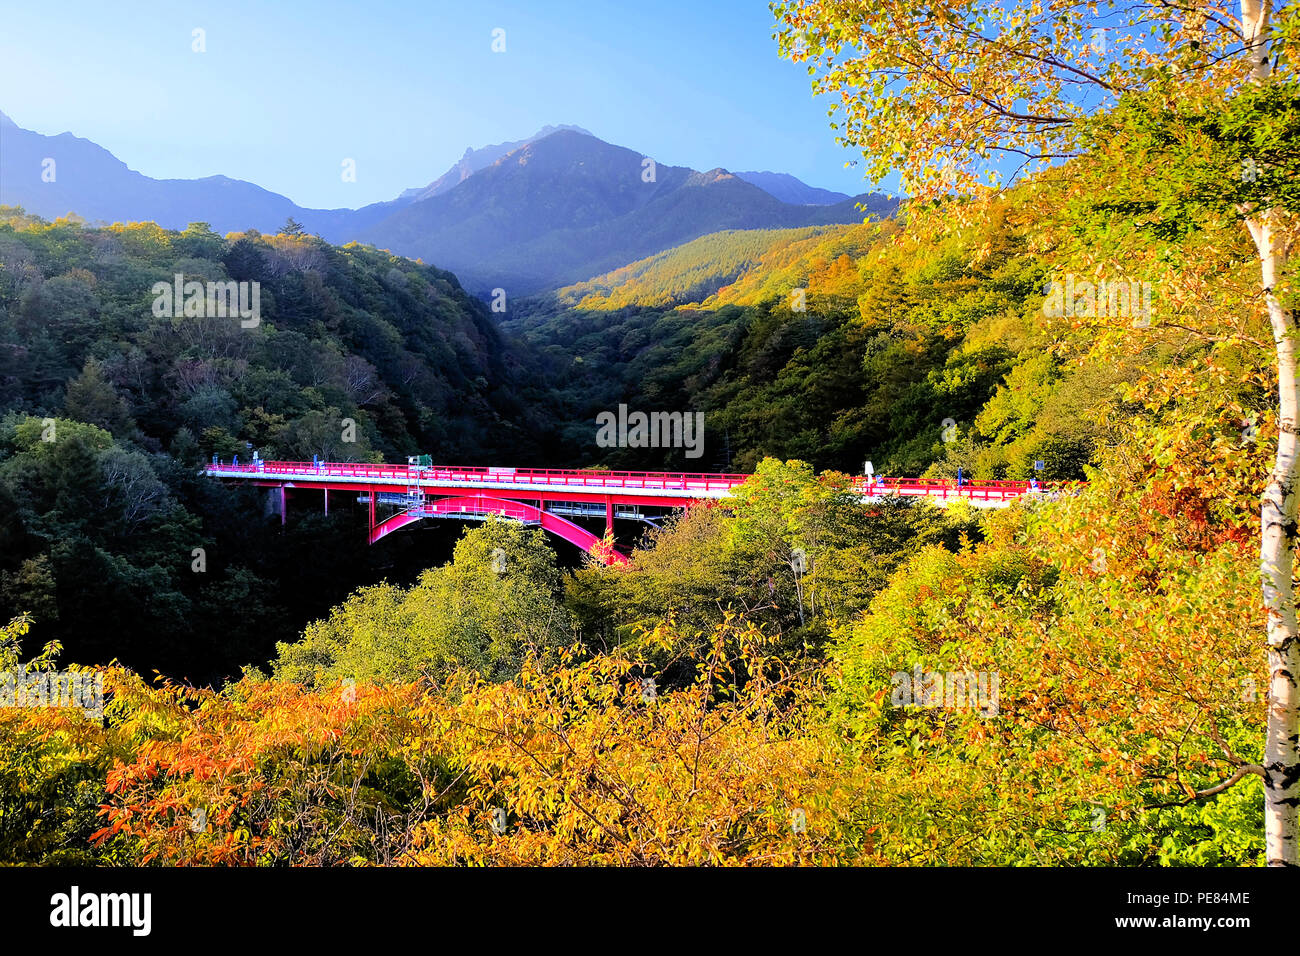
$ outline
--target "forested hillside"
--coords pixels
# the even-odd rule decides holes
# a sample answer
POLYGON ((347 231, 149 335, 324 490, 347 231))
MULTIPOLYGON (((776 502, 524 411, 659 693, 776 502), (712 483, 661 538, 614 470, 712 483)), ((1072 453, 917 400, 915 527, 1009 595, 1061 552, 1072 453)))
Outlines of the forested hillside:
POLYGON ((305 514, 284 537, 263 493, 227 490, 194 474, 211 455, 292 459, 397 460, 421 452, 456 461, 529 456, 540 425, 519 396, 520 358, 506 346, 483 304, 467 296, 451 274, 357 246, 340 248, 300 235, 218 237, 200 223, 178 233, 146 223, 90 230, 69 219, 47 224, 10 209, 0 219, 0 470, 0 614, 34 613, 36 640, 59 640, 81 661, 121 660, 198 679, 218 678, 268 654, 273 645, 401 554, 400 542, 382 556, 369 554, 343 510, 331 520, 305 514), (154 283, 173 283, 176 272, 192 280, 259 281, 261 321, 153 314, 154 283), (204 550, 206 570, 194 571, 196 547, 204 550))
MULTIPOLYGON (((1042 310, 1053 267, 1031 248, 1035 219, 1023 193, 1001 202, 980 225, 924 238, 902 237, 897 223, 777 231, 741 231, 715 234, 525 304, 505 326, 546 358, 573 447, 598 454, 586 425, 600 411, 626 401, 632 408, 705 411, 708 467, 747 471, 765 456, 800 459, 854 473, 871 459, 879 474, 920 475, 1027 478, 1041 460, 1040 478, 1082 479, 1104 435, 1100 418, 1120 399, 1115 385, 1134 378, 1151 357, 1089 362, 1067 326, 1046 324, 1042 310)), ((607 453, 607 463, 625 467, 688 467, 680 452, 619 448, 607 453)))

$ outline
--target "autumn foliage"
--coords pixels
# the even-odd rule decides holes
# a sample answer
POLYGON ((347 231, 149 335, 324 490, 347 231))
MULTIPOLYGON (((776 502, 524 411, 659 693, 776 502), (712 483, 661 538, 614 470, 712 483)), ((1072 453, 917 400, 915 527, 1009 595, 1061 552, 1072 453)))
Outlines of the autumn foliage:
POLYGON ((1259 782, 1249 779, 1204 796, 1257 748, 1264 672, 1250 645, 1258 613, 1245 599, 1252 563, 1240 516, 1158 454, 1134 461, 1122 481, 1100 478, 1084 492, 1013 509, 985 521, 986 540, 953 551, 936 544, 911 555, 865 613, 837 623, 827 657, 793 650, 762 623, 730 616, 687 634, 687 625, 659 624, 626 649, 595 653, 574 647, 549 669, 529 661, 513 678, 492 683, 466 669, 410 681, 348 680, 310 685, 250 673, 219 691, 145 680, 121 667, 104 671, 108 702, 102 722, 60 710, 0 710, 4 853, 10 861, 204 865, 631 865, 1240 864, 1260 861, 1259 782), (898 673, 998 673, 997 712, 901 704, 894 696, 898 673), (22 806, 75 792, 53 825, 22 806), (664 683, 655 678, 686 669, 691 678, 664 683))

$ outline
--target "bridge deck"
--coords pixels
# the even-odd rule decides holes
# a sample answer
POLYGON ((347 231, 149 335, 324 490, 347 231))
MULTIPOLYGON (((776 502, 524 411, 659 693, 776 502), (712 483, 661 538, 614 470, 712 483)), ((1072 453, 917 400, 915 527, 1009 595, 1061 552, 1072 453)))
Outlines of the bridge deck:
MULTIPOLYGON (((213 462, 203 473, 216 478, 241 480, 279 490, 281 523, 285 522, 289 489, 322 490, 327 514, 330 490, 360 491, 369 507, 370 543, 423 518, 482 517, 493 514, 536 524, 610 563, 625 563, 629 558, 613 545, 614 522, 620 507, 681 507, 703 501, 724 499, 750 476, 745 474, 630 472, 455 466, 420 466, 356 463, 257 461, 241 464, 213 462), (598 517, 602 509, 605 517, 605 539, 563 516, 598 517), (376 502, 384 498, 398 509, 386 518, 377 513, 376 502)), ((981 507, 1006 507, 1012 499, 1040 491, 1036 482, 1019 481, 963 482, 858 477, 852 481, 864 501, 891 495, 922 496, 941 502, 962 499, 981 507)))
MULTIPOLYGON (((727 498, 732 489, 750 476, 742 474, 679 473, 444 466, 421 467, 383 464, 260 461, 240 464, 218 463, 204 470, 212 477, 251 480, 264 484, 322 488, 361 485, 378 490, 394 489, 457 493, 469 488, 553 500, 589 501, 610 496, 620 503, 670 504, 668 500, 683 502, 727 498)), ((977 483, 912 479, 855 477, 855 487, 866 497, 889 495, 922 496, 942 500, 965 498, 976 504, 999 506, 1035 490, 1028 481, 989 481, 977 483)))

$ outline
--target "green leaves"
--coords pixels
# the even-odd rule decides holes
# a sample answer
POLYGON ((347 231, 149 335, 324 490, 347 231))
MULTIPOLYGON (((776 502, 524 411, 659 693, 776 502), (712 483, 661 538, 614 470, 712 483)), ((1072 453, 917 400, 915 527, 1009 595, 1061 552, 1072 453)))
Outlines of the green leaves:
POLYGON ((410 681, 423 677, 438 679, 457 669, 467 669, 495 681, 514 678, 529 660, 538 666, 554 666, 561 650, 574 642, 568 613, 560 603, 561 583, 554 552, 539 529, 529 529, 518 523, 491 519, 461 536, 451 563, 426 571, 415 586, 405 590, 386 583, 358 590, 324 620, 308 625, 300 642, 277 644, 274 677, 319 688, 346 679, 371 682, 410 681))
POLYGON ((1212 218, 1235 220, 1272 207, 1300 210, 1300 84, 1282 81, 1265 84, 1250 84, 1234 95, 1185 99, 1158 92, 1127 95, 1113 111, 1091 121, 1083 127, 1085 141, 1096 159, 1082 168, 1098 186, 1095 194, 1109 197, 1090 204, 1097 210, 1133 218, 1163 240, 1177 242, 1212 218))

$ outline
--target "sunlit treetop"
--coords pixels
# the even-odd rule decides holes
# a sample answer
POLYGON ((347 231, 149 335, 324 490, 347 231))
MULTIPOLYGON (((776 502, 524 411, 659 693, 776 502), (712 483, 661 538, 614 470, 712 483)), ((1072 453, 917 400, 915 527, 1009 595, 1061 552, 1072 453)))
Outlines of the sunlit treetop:
POLYGON ((1293 62, 1298 33, 1295 7, 1251 0, 1241 3, 1135 3, 1014 0, 994 5, 964 0, 943 0, 918 5, 897 0, 800 0, 772 4, 781 55, 807 64, 815 93, 836 100, 829 113, 840 144, 864 151, 867 178, 876 181, 897 170, 903 191, 916 201, 947 195, 976 195, 1079 153, 1078 120, 1113 108, 1125 93, 1159 88, 1181 97, 1226 92, 1249 80, 1285 73, 1293 62))

